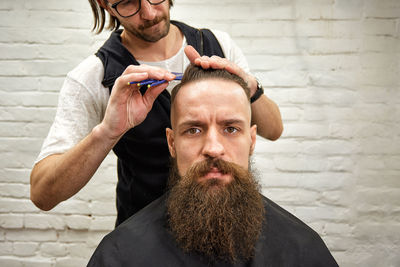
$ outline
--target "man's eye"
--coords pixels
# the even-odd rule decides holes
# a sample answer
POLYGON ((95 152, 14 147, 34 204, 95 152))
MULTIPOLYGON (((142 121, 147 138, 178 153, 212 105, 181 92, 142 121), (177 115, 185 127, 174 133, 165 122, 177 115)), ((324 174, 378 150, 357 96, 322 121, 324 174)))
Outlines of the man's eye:
POLYGON ((232 134, 238 132, 238 129, 235 127, 229 126, 231 127, 227 127, 225 130, 226 132, 232 134))
POLYGON ((191 135, 198 134, 200 131, 200 129, 196 128, 191 128, 189 129, 185 132, 191 135))

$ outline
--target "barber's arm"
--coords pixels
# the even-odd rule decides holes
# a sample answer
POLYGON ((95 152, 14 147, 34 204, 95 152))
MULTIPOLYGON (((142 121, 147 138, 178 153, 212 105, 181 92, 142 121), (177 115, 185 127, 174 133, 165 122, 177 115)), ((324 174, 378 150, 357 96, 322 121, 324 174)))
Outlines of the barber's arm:
POLYGON ((248 83, 253 99, 257 98, 252 104, 252 123, 257 125, 257 133, 261 136, 270 140, 277 140, 281 135, 283 130, 283 126, 280 112, 278 106, 261 91, 262 87, 252 75, 248 74, 235 64, 227 59, 216 56, 209 57, 205 56, 201 57, 193 47, 187 46, 185 50, 186 55, 192 63, 200 66, 205 69, 211 68, 216 69, 224 69, 243 78, 248 83))
POLYGON ((43 159, 36 164, 32 170, 30 179, 31 187, 31 199, 34 204, 41 209, 46 210, 50 210, 59 203, 69 198, 75 194, 86 185, 109 152, 122 136, 126 132, 143 121, 146 117, 158 95, 167 87, 167 83, 152 87, 142 95, 136 85, 128 85, 129 82, 136 81, 141 81, 148 78, 160 80, 172 80, 175 76, 167 71, 159 68, 143 66, 129 66, 124 72, 116 81, 109 100, 103 120, 81 141, 65 153, 51 155, 43 159))

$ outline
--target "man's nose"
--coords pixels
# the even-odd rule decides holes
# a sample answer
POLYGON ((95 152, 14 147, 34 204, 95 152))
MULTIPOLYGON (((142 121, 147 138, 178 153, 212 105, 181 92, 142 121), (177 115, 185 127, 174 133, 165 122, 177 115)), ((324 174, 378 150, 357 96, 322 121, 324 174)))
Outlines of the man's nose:
POLYGON ((140 15, 141 18, 147 20, 153 20, 156 16, 156 11, 157 13, 155 6, 151 4, 146 0, 141 0, 141 4, 140 15))
POLYGON ((225 151, 225 149, 222 140, 222 135, 221 137, 217 130, 211 129, 207 132, 207 134, 204 141, 203 151, 202 152, 205 157, 218 158, 224 155, 225 151))

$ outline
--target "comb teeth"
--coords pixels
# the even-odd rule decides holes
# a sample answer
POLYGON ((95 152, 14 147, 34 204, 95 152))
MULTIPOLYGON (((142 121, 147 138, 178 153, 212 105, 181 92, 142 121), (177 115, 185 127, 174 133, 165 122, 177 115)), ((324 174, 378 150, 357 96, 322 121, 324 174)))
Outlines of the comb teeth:
MULTIPOLYGON (((129 82, 128 85, 136 84, 138 86, 148 85, 148 89, 149 88, 153 86, 156 86, 163 83, 168 82, 165 80, 159 80, 151 79, 147 79, 142 81, 136 82, 129 82)), ((173 80, 182 80, 183 75, 182 73, 172 72, 177 77, 173 80)))

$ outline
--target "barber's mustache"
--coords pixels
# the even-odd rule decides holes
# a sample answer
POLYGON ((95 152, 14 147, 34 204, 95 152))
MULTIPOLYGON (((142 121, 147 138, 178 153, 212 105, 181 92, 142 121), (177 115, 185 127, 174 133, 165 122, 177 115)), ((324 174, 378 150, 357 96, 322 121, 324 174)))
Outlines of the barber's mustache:
POLYGON ((143 29, 149 28, 157 24, 166 18, 163 16, 159 17, 158 17, 153 20, 148 20, 146 21, 141 25, 139 27, 140 30, 145 30, 143 29))

